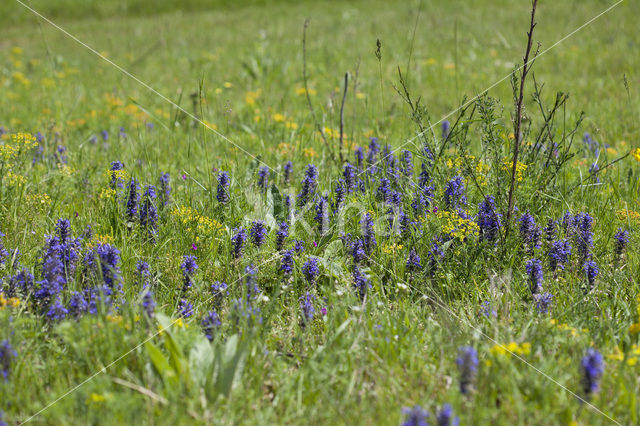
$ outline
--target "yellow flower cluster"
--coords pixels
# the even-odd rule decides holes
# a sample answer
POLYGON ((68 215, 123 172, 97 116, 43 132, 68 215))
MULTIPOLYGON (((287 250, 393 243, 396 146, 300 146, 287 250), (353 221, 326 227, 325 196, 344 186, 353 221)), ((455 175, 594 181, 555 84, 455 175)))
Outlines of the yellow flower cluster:
POLYGON ((35 137, 29 133, 15 133, 10 136, 11 141, 6 143, 0 144, 0 160, 6 165, 10 167, 13 166, 13 161, 18 158, 20 154, 27 152, 37 146, 37 141, 35 137))
MULTIPOLYGON (((301 87, 296 89, 296 94, 299 95, 306 95, 307 91, 304 87, 301 87)), ((309 87, 308 94, 312 96, 317 94, 317 91, 314 89, 309 87)))
POLYGON ((248 105, 253 106, 256 104, 256 100, 260 97, 262 93, 262 88, 261 90, 260 88, 255 91, 248 91, 245 96, 245 101, 248 105))
POLYGON ((470 167, 475 171, 475 177, 479 185, 483 187, 487 186, 488 182, 487 175, 490 169, 489 165, 485 163, 481 160, 476 159, 476 157, 472 155, 465 154, 464 157, 460 156, 453 158, 448 158, 446 162, 448 168, 460 170, 468 165, 470 167))
POLYGON ((108 179, 109 183, 114 180, 119 181, 125 181, 127 177, 126 171, 123 169, 119 169, 121 170, 107 170, 106 175, 108 179))
POLYGON ((122 109, 127 115, 131 117, 138 123, 144 122, 148 120, 148 114, 144 111, 140 109, 137 105, 133 104, 129 104, 122 109))
POLYGON ((456 212, 442 211, 438 213, 438 217, 442 220, 442 232, 449 235, 453 238, 463 242, 466 238, 479 235, 479 226, 472 220, 463 218, 456 212))
POLYGON ((8 171, 5 177, 9 184, 9 185, 14 186, 20 186, 26 183, 26 179, 24 176, 16 174, 11 171, 8 171))
MULTIPOLYGON (((528 166, 518 161, 516 164, 516 181, 520 182, 521 181, 522 181, 524 177, 524 173, 526 172, 528 166)), ((505 159, 503 163, 503 170, 504 170, 508 172, 512 171, 513 163, 510 159, 505 159)))
POLYGON ((324 134, 329 138, 339 138, 340 134, 340 133, 339 129, 333 129, 325 126, 323 129, 324 134))
POLYGON ((67 126, 71 128, 76 128, 84 126, 86 123, 86 119, 80 118, 81 119, 69 120, 67 122, 67 126))
MULTIPOLYGON (((558 323, 556 319, 551 319, 550 322, 551 324, 556 325, 558 329, 563 330, 569 331, 572 337, 575 337, 579 335, 580 331, 574 327, 567 325, 569 324, 563 323, 558 323)), ((582 332, 588 332, 588 329, 583 329, 582 332)))
MULTIPOLYGON (((638 364, 640 360, 640 345, 634 343, 630 348, 627 354, 627 358, 626 363, 630 366, 634 366, 638 364)), ((625 357, 624 353, 620 350, 618 346, 615 346, 613 353, 609 354, 607 357, 612 360, 618 361, 622 361, 625 357)))
POLYGON ((28 194, 25 198, 27 205, 33 208, 40 207, 47 207, 51 205, 51 198, 45 193, 38 193, 34 194, 28 194))
POLYGON ((106 199, 111 199, 115 198, 116 192, 114 189, 108 188, 103 188, 100 193, 99 196, 99 197, 101 200, 106 199))
POLYGON ((5 298, 4 294, 0 291, 0 309, 2 309, 6 307, 6 306, 13 307, 18 307, 20 304, 20 300, 17 298, 13 297, 9 298, 5 298))
POLYGON ((206 127, 210 129, 217 130, 218 128, 218 126, 214 123, 210 122, 206 120, 202 120, 202 121, 206 127))
POLYGON ((490 349, 490 353, 494 355, 501 355, 501 356, 513 354, 520 355, 520 356, 529 355, 531 351, 531 344, 526 342, 519 344, 515 342, 511 342, 505 345, 496 344, 490 349))
POLYGON ((92 392, 87 400, 87 404, 92 403, 100 403, 106 401, 107 398, 103 395, 92 392))
POLYGON ((631 152, 631 153, 635 160, 640 162, 640 148, 636 148, 636 149, 631 152))
POLYGON ((96 245, 113 244, 114 239, 113 236, 106 234, 98 234, 94 236, 94 238, 87 244, 87 248, 92 248, 98 246, 96 245))
MULTIPOLYGON (((199 235, 214 235, 221 231, 223 227, 219 222, 206 216, 201 215, 199 212, 189 207, 184 206, 180 207, 176 206, 171 213, 177 220, 187 227, 186 231, 190 232, 194 231, 193 226, 195 226, 195 232, 199 235)), ((199 236, 196 236, 196 241, 199 241, 199 236)))
POLYGON ((475 168, 476 174, 476 178, 478 182, 479 185, 483 187, 487 187, 488 181, 487 175, 490 169, 489 165, 481 161, 479 161, 476 166, 475 168))
POLYGON ((123 105, 123 100, 116 96, 110 93, 105 94, 105 96, 107 102, 111 107, 115 108, 119 107, 123 105))
POLYGON ((62 176, 69 177, 75 172, 75 169, 74 169, 66 164, 58 164, 58 168, 62 176))
POLYGON ((121 324, 123 320, 123 317, 120 315, 114 315, 108 314, 107 316, 106 314, 106 319, 110 322, 116 324, 121 324))
MULTIPOLYGON (((182 328, 186 328, 185 329, 189 327, 189 324, 182 319, 184 318, 178 318, 177 320, 172 323, 172 327, 182 328)), ((158 324, 158 335, 162 336, 164 332, 167 329, 162 326, 162 325, 158 324)))
POLYGON ((278 153, 279 151, 280 155, 287 156, 293 152, 293 149, 291 145, 287 143, 283 142, 279 144, 278 145, 278 153))
POLYGON ((460 169, 467 164, 472 164, 475 162, 476 158, 475 156, 467 154, 465 154, 464 157, 459 156, 455 158, 451 158, 447 159, 447 167, 451 169, 453 168, 460 169))
POLYGON ((16 71, 12 73, 12 77, 14 81, 24 86, 25 88, 29 88, 31 86, 31 82, 22 72, 16 71))
MULTIPOLYGON (((274 113, 272 116, 273 121, 277 123, 284 123, 286 128, 291 130, 295 130, 299 128, 298 124, 288 119, 286 115, 281 113, 274 113)), ((255 118, 254 116, 254 121, 259 122, 261 117, 257 114, 255 118)), ((254 113, 259 114, 259 109, 256 109, 254 113)))
POLYGON ((624 221, 629 221, 640 222, 640 213, 637 212, 632 210, 625 209, 621 209, 616 212, 616 215, 619 220, 624 221))
POLYGON ((382 247, 383 252, 386 254, 394 254, 399 251, 402 250, 403 246, 401 245, 391 244, 393 245, 386 245, 382 247))
POLYGON ((312 148, 303 148, 303 155, 308 158, 311 159, 313 159, 317 155, 314 149, 312 148))

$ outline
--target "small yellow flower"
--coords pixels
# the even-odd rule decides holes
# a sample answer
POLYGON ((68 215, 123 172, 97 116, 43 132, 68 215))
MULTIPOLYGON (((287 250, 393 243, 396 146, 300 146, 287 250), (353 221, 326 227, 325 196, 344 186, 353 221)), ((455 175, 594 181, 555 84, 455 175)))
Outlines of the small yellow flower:
POLYGON ((640 148, 636 148, 636 149, 632 151, 632 156, 633 156, 635 160, 640 162, 640 148))
POLYGON ((106 397, 102 395, 95 393, 91 393, 89 397, 89 401, 93 403, 97 403, 104 402, 106 399, 106 397))
MULTIPOLYGON (((296 94, 299 95, 305 95, 307 92, 304 87, 301 87, 296 89, 296 94)), ((308 94, 312 96, 317 94, 315 93, 317 93, 315 89, 310 88, 308 91, 308 94)))
POLYGON ((280 123, 280 122, 284 122, 286 117, 282 114, 280 113, 277 113, 273 114, 272 118, 275 122, 280 123))
POLYGON ((99 199, 103 200, 104 199, 114 199, 116 194, 116 192, 114 189, 108 188, 103 188, 100 193, 99 195, 99 199))
MULTIPOLYGON (((527 169, 528 166, 518 161, 516 164, 516 180, 519 182, 523 180, 524 174, 527 169)), ((512 169, 513 165, 512 161, 508 159, 505 159, 503 163, 503 170, 504 170, 510 173, 512 169)))
POLYGON ((513 354, 522 356, 523 355, 529 355, 531 351, 531 347, 530 343, 525 342, 521 344, 515 342, 511 342, 506 345, 502 345, 496 344, 490 349, 490 353, 496 355, 500 355, 513 354))
POLYGON ((123 319, 122 316, 118 315, 110 315, 110 314, 106 316, 106 319, 110 322, 115 324, 119 324, 122 323, 123 319))
POLYGON ((203 123, 204 121, 206 127, 210 129, 217 130, 218 127, 217 126, 215 123, 212 123, 206 120, 203 120, 203 123))
POLYGON ((403 246, 401 245, 391 244, 393 245, 384 245, 382 249, 384 253, 389 254, 395 253, 403 248, 403 246))
POLYGON ((615 346, 613 351, 611 354, 607 355, 608 358, 612 360, 620 361, 624 359, 624 355, 620 350, 618 346, 615 346))
POLYGON ((232 83, 230 82, 225 82, 223 85, 224 87, 228 89, 232 87, 232 83))
POLYGON ((19 299, 14 297, 8 298, 8 299, 4 297, 4 294, 0 292, 0 309, 1 309, 7 306, 15 308, 19 306, 20 305, 20 301, 19 299))
POLYGON ((640 213, 637 212, 632 210, 623 209, 616 211, 616 215, 619 220, 623 221, 627 221, 627 220, 631 221, 640 222, 640 213))
POLYGON ((278 145, 278 151, 281 155, 285 156, 292 152, 292 146, 287 143, 283 142, 279 144, 278 145))

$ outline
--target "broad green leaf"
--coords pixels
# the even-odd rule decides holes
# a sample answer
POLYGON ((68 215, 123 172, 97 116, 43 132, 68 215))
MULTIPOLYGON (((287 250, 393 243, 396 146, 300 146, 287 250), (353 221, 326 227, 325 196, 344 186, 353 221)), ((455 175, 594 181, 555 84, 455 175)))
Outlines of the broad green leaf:
POLYGON ((145 343, 145 346, 148 354, 154 367, 165 383, 166 386, 176 386, 178 383, 178 377, 166 358, 159 349, 149 341, 145 343))

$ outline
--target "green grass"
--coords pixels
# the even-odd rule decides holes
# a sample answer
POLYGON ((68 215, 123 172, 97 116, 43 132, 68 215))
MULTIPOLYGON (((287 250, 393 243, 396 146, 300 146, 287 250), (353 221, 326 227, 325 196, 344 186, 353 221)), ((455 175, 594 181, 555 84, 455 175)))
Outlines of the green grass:
MULTIPOLYGON (((508 179, 499 162, 512 151, 512 91, 508 79, 489 90, 499 117, 492 123, 476 114, 457 128, 432 174, 438 213, 414 218, 423 230, 408 237, 378 233, 376 250, 361 267, 372 283, 363 306, 353 288, 352 259, 340 238, 340 231, 360 236, 360 211, 371 210, 381 231, 387 207, 375 200, 376 182, 366 194, 346 198, 360 207, 344 212, 344 227, 321 237, 299 225, 292 227, 287 247, 296 239, 306 240, 306 251, 298 256, 291 278, 281 276, 273 229, 261 249, 248 244, 243 258, 232 260, 232 229, 259 219, 275 224, 278 201, 256 188, 258 162, 242 149, 274 168, 269 181, 295 202, 307 162, 319 167, 320 190, 331 193, 342 172, 319 137, 303 94, 302 30, 308 16, 307 69, 315 112, 336 147, 344 72, 352 76, 344 115, 349 160, 356 145, 367 146, 372 135, 382 143, 413 150, 416 177, 424 160, 409 109, 396 92, 400 66, 412 97, 421 96, 432 124, 510 73, 523 54, 530 3, 510 1, 336 2, 247 1, 129 2, 31 1, 34 8, 189 112, 194 112, 237 145, 230 144, 66 36, 11 0, 0 5, 3 36, 0 42, 0 124, 12 132, 43 133, 43 159, 33 164, 31 151, 10 162, 0 157, 0 227, 4 247, 20 250, 19 263, 40 278, 45 236, 53 234, 57 218, 69 218, 76 237, 90 224, 95 235, 82 241, 83 253, 102 241, 120 249, 123 293, 115 311, 52 323, 41 317, 31 293, 20 294, 20 307, 0 307, 0 340, 9 339, 17 353, 7 382, 0 382, 0 408, 10 424, 23 421, 46 407, 34 420, 47 424, 317 423, 322 424, 398 424, 403 418, 401 408, 419 404, 433 413, 448 402, 463 424, 576 424, 639 423, 638 342, 628 327, 638 321, 638 219, 619 219, 617 210, 638 211, 638 164, 631 155, 598 174, 599 184, 587 178, 594 158, 581 141, 584 131, 611 148, 600 151, 600 167, 638 147, 639 67, 636 21, 640 6, 628 0, 537 59, 533 69, 546 105, 553 102, 556 90, 571 94, 552 131, 558 141, 585 111, 571 148, 575 155, 546 188, 539 183, 548 171, 540 161, 530 161, 516 192, 518 215, 530 209, 540 226, 566 212, 589 212, 594 218, 593 258, 601 269, 594 289, 585 293, 582 266, 576 256, 556 278, 548 269, 545 243, 534 253, 545 265, 544 289, 555 296, 550 315, 538 315, 529 292, 524 264, 529 258, 516 230, 496 247, 471 235, 449 244, 435 274, 407 272, 406 257, 413 247, 427 266, 434 236, 442 236, 448 224, 443 203, 444 184, 458 173, 465 178, 469 213, 475 215, 484 195, 495 195, 499 210, 504 213, 508 179), (172 174, 172 203, 159 211, 159 228, 153 244, 139 224, 124 220, 124 194, 110 194, 107 171, 112 161, 124 161, 127 176, 155 186, 162 171, 172 174), (587 406, 557 384, 582 396, 579 362, 588 347, 598 348, 607 363, 600 390, 590 401, 607 416, 587 406), (257 281, 264 297, 255 301, 263 321, 238 320, 233 300, 244 296, 245 266, 258 266, 257 281), (185 254, 197 255, 199 268, 187 296, 196 314, 152 338, 154 332, 176 320, 183 278, 179 267, 185 254), (456 355, 463 345, 475 346, 480 360, 472 394, 460 395, 456 355), (212 307, 210 287, 215 280, 229 283, 229 293, 216 308, 222 323, 210 345, 198 323, 212 307), (141 286, 134 270, 139 259, 150 262, 157 316, 150 320, 140 311, 141 286), (487 186, 476 184, 477 170, 454 162, 466 152, 490 166, 487 186), (299 298, 309 290, 315 297, 316 319, 302 328, 299 298), (320 258, 321 274, 317 284, 308 287, 301 268, 310 255, 320 258), (231 202, 222 206, 216 199, 217 171, 229 171, 231 202), (620 226, 632 232, 629 248, 622 259, 615 259, 613 235, 620 226), (494 347, 511 342, 531 344, 520 360, 494 347), (285 183, 282 168, 288 159, 295 165, 291 184, 285 183), (58 145, 67 147, 68 165, 59 164, 55 153, 58 145), (483 301, 489 301, 497 316, 479 316, 483 301), (482 139, 489 124, 497 126, 493 140, 482 139), (377 38, 382 42, 381 62, 374 56, 377 38), (105 145, 100 131, 110 132, 105 145), (117 137, 122 125, 128 137, 117 137)), ((600 0, 571 1, 540 4, 534 38, 543 51, 614 3, 600 0)), ((532 130, 524 140, 530 141, 543 123, 529 79, 524 111, 532 130)), ((80 263, 63 296, 96 283, 96 277, 85 274, 80 263)), ((406 178, 395 188, 405 196, 404 211, 411 212, 412 183, 406 178)), ((0 268, 5 287, 16 270, 8 259, 0 268)), ((428 143, 441 144, 439 123, 428 143)), ((314 208, 304 216, 313 227, 314 208)))

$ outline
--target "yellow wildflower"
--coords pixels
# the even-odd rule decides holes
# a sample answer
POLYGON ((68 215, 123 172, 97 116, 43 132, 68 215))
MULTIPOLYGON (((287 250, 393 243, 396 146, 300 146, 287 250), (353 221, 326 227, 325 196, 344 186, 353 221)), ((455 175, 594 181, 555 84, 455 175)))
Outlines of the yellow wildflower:
POLYGON ((457 212, 441 211, 442 212, 438 215, 442 221, 442 232, 449 235, 455 239, 457 239, 462 243, 467 237, 479 235, 479 226, 473 220, 462 218, 457 212))
POLYGON ((110 322, 115 323, 113 324, 118 324, 122 323, 123 319, 121 315, 112 315, 108 314, 110 315, 106 315, 106 319, 110 322))
POLYGON ((1 309, 7 306, 12 307, 17 307, 21 304, 19 299, 14 297, 6 298, 5 298, 3 293, 1 291, 0 293, 0 309, 1 309))
POLYGON ((201 214, 197 211, 189 207, 183 206, 179 207, 175 206, 171 213, 179 222, 186 226, 187 232, 192 232, 195 225, 195 229, 199 235, 205 234, 206 235, 213 235, 222 230, 223 226, 217 221, 201 214))
MULTIPOLYGON (((303 87, 301 87, 296 89, 296 94, 299 95, 305 95, 307 92, 305 88, 303 87)), ((316 93, 317 93, 315 89, 309 88, 308 93, 310 95, 316 95, 316 93)))
POLYGON ((508 354, 515 354, 520 356, 525 355, 529 355, 531 351, 531 347, 530 343, 524 342, 526 343, 519 344, 515 342, 511 342, 505 345, 496 344, 490 349, 490 353, 495 355, 499 355, 504 356, 508 354))
POLYGON ((16 174, 11 171, 8 171, 5 176, 9 184, 9 185, 20 186, 21 186, 26 183, 26 177, 16 174))
POLYGON ((115 198, 116 192, 114 189, 108 188, 103 188, 100 193, 99 195, 99 199, 103 200, 104 199, 111 199, 115 198))
MULTIPOLYGON (((519 182, 523 180, 524 174, 528 166, 518 161, 516 164, 516 180, 519 182)), ((513 165, 513 163, 510 159, 505 159, 503 165, 503 170, 507 171, 510 173, 512 169, 513 165)))
POLYGON ((87 243, 87 248, 92 248, 98 246, 96 245, 113 244, 114 238, 113 240, 113 236, 105 234, 96 234, 93 239, 87 243))
POLYGON ((75 171, 74 169, 70 167, 66 164, 58 164, 58 168, 61 174, 66 177, 70 177, 75 171))
POLYGON ((51 204, 51 200, 47 193, 38 193, 36 194, 31 194, 27 195, 25 199, 27 204, 30 208, 45 207, 49 206, 51 204))
POLYGON ((619 220, 624 221, 631 221, 640 222, 640 213, 637 212, 632 210, 625 209, 621 209, 616 212, 616 215, 619 220))
POLYGON ((50 88, 55 87, 56 83, 55 80, 52 79, 48 77, 43 77, 40 82, 42 86, 46 88, 50 88))
POLYGON ((398 251, 399 251, 404 247, 401 245, 391 244, 393 245, 384 245, 382 249, 385 254, 390 254, 394 253, 394 254, 398 251))
POLYGON ((278 151, 280 154, 285 156, 292 152, 292 146, 287 143, 281 142, 283 143, 278 144, 278 151))
POLYGON ((88 403, 89 402, 96 403, 100 403, 105 401, 106 399, 106 397, 102 395, 95 393, 91 393, 89 397, 88 403))

